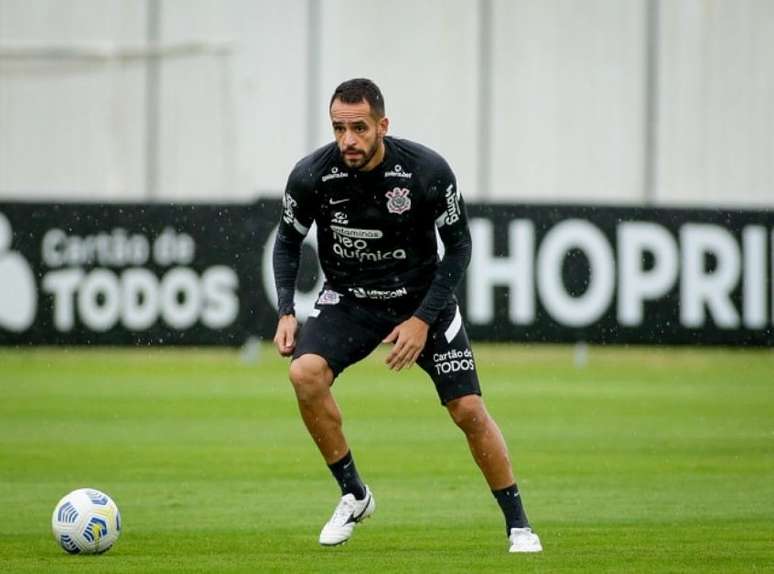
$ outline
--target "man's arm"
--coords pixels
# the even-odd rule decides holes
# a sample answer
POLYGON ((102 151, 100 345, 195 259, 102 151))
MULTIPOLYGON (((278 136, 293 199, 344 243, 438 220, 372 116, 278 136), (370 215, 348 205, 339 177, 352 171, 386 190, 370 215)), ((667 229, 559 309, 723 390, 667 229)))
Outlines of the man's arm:
POLYGON ((464 202, 457 188, 454 180, 446 187, 440 203, 443 210, 435 221, 445 249, 445 254, 437 269, 429 289, 421 304, 414 315, 428 324, 432 324, 447 304, 463 277, 471 257, 472 245, 464 202))
POLYGON ((294 314, 294 303, 295 287, 300 264, 303 236, 297 233, 289 232, 286 237, 281 225, 276 237, 273 250, 273 264, 275 283, 278 299, 278 312, 280 316, 294 314))
POLYGON ((279 318, 275 335, 274 342, 281 356, 290 356, 295 348, 295 336, 297 328, 297 321, 295 317, 294 304, 295 285, 298 273, 303 236, 286 238, 282 236, 280 231, 278 231, 273 250, 273 263, 275 282, 278 298, 278 310, 279 318))
POLYGON ((278 303, 279 318, 274 340, 279 353, 283 356, 289 356, 295 348, 295 335, 297 328, 294 306, 295 287, 300 265, 302 243, 314 218, 308 207, 308 187, 299 175, 298 165, 290 175, 283 200, 283 213, 277 232, 273 250, 273 266, 278 303))

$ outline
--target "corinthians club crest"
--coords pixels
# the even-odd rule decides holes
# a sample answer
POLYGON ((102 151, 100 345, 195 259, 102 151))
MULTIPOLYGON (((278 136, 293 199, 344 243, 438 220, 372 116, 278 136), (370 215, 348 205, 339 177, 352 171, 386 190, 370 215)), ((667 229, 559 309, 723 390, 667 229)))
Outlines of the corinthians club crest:
POLYGON ((408 197, 410 192, 409 188, 404 188, 394 187, 391 191, 387 191, 385 195, 388 199, 387 204, 387 208, 390 213, 401 214, 407 211, 411 208, 411 199, 408 197))

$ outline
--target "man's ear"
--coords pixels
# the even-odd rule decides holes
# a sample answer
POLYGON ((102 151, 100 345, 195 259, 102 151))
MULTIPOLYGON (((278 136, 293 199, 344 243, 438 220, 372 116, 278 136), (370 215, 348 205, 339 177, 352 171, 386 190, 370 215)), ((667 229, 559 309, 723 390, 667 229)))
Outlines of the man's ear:
POLYGON ((383 136, 387 134, 389 126, 389 119, 385 116, 378 121, 378 125, 380 129, 381 136, 383 136))

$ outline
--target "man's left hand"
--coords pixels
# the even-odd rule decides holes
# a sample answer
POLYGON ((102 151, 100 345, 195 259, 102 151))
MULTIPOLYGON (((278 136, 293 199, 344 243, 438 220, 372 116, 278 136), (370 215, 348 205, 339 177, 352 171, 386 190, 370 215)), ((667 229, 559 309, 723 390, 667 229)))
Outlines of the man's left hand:
POLYGON ((405 321, 397 325, 383 341, 385 343, 395 343, 385 362, 390 369, 398 371, 405 367, 412 366, 422 351, 426 343, 429 325, 417 317, 413 316, 405 321))

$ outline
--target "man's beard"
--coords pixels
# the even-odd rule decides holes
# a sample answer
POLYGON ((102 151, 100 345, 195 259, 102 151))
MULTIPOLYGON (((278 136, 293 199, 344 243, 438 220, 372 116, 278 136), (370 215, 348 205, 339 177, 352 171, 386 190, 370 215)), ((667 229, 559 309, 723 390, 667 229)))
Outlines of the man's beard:
MULTIPOLYGON (((369 163, 376 153, 378 147, 379 141, 377 138, 371 148, 365 151, 361 157, 354 159, 348 159, 345 154, 346 150, 340 153, 342 159, 349 168, 356 169, 360 169, 369 163)), ((360 150, 352 149, 349 151, 358 151, 360 150)))

